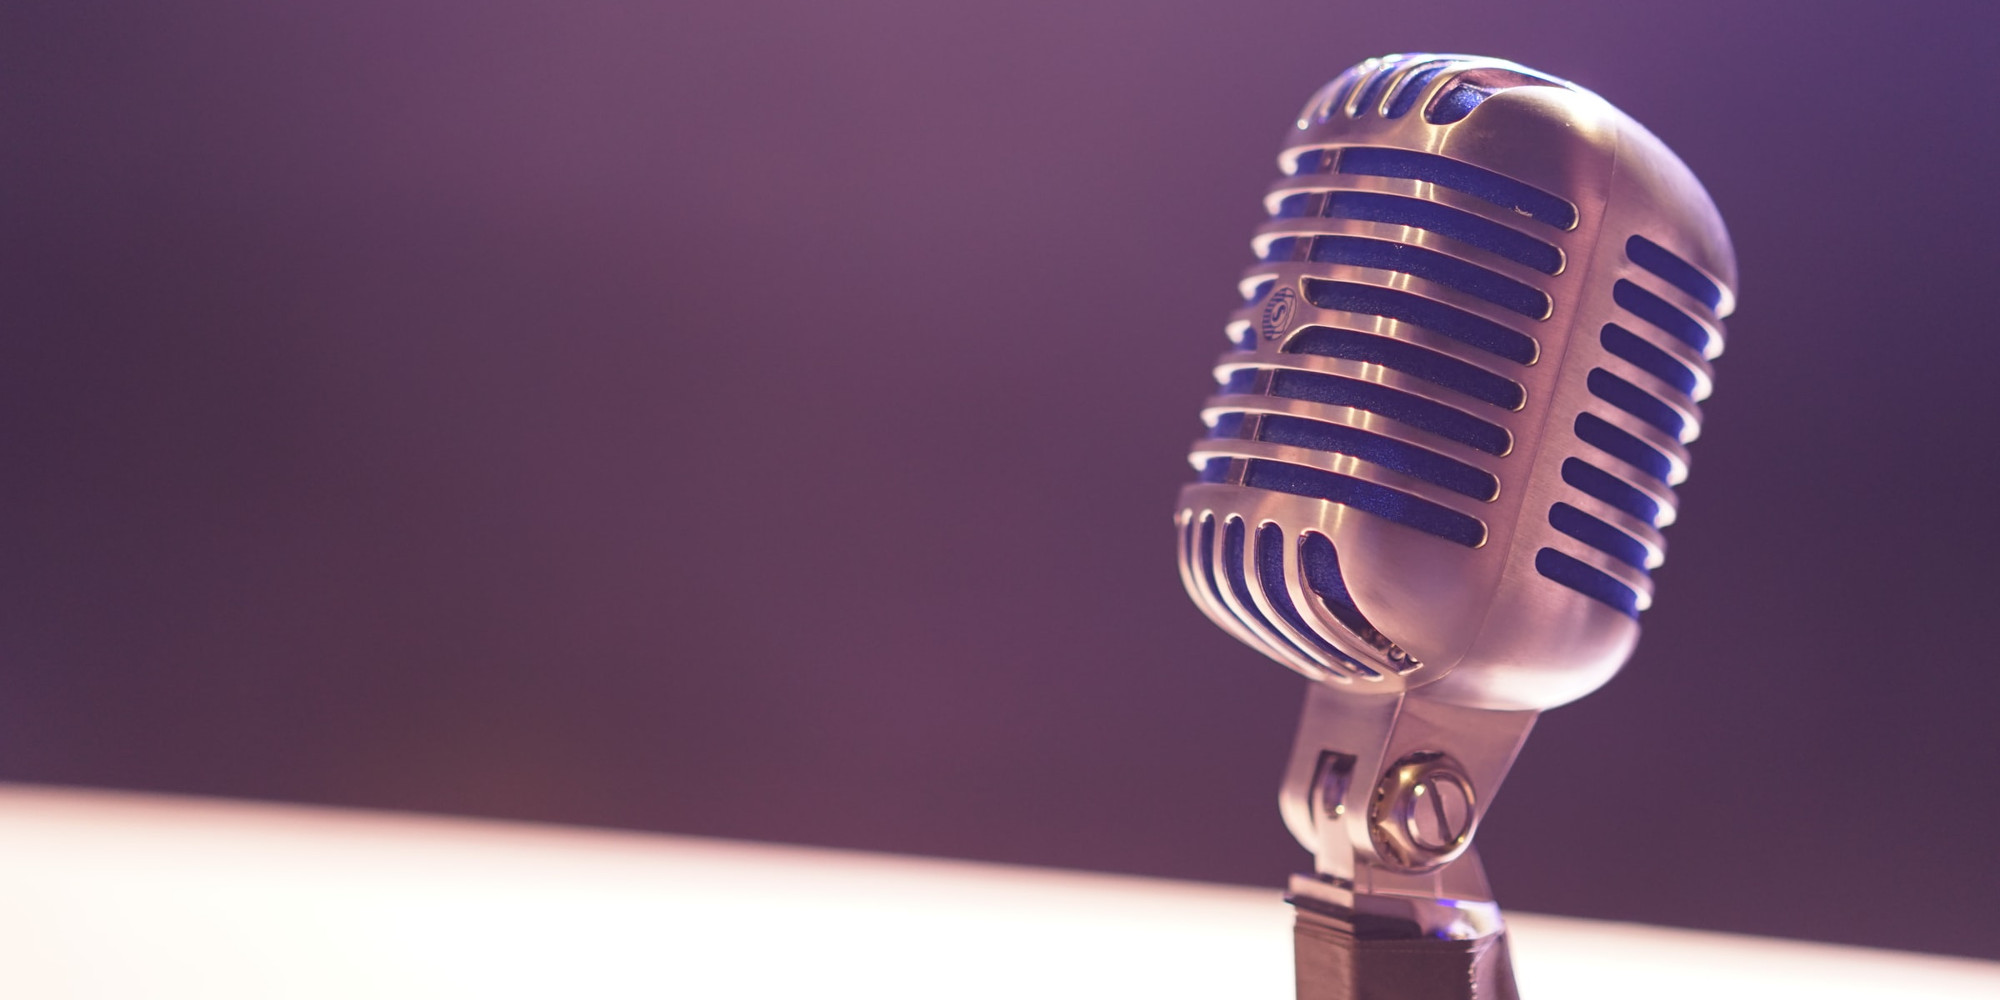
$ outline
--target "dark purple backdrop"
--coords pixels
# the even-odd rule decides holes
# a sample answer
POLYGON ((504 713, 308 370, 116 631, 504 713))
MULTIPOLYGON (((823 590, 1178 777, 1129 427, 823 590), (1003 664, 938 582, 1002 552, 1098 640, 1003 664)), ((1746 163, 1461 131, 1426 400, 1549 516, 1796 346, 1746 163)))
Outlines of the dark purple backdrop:
POLYGON ((1737 237, 1744 296, 1639 656, 1606 691, 1544 717, 1481 836, 1488 865, 1509 907, 2000 957, 1996 703, 1995 364, 1994 7, 1666 4, 741 3, 65 3, 0 13, 0 777, 589 823, 1271 884, 1307 862, 1281 829, 1273 797, 1303 684, 1198 617, 1173 572, 1170 509, 1282 128, 1313 88, 1357 58, 1405 48, 1490 52, 1579 80, 1647 122, 1704 177, 1737 237))

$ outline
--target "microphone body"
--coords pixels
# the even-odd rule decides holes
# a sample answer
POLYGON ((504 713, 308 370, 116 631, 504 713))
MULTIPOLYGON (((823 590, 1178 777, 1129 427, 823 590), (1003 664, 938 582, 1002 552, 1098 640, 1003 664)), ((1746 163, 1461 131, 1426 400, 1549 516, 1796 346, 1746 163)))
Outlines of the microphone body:
POLYGON ((1502 924, 1470 840, 1538 712, 1584 696, 1607 681, 1632 653, 1683 480, 1736 286, 1734 255, 1719 214, 1695 177, 1657 138, 1592 92, 1514 64, 1480 57, 1417 54, 1366 60, 1315 93, 1287 136, 1250 267, 1202 418, 1211 430, 1190 451, 1199 479, 1182 490, 1177 518, 1182 582, 1200 610, 1235 637, 1313 680, 1280 802, 1288 827, 1315 856, 1317 873, 1293 878, 1301 1000, 1362 997, 1384 989, 1405 998, 1513 995, 1502 924))

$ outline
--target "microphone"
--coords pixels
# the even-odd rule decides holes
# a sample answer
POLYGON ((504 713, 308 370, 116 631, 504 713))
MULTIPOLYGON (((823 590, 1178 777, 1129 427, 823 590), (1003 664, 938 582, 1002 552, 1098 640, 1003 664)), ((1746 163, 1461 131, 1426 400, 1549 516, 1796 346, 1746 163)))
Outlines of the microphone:
POLYGON ((1180 493, 1179 572, 1194 603, 1223 630, 1312 680, 1279 803, 1289 829, 1315 856, 1316 873, 1291 880, 1300 1000, 1388 995, 1404 998, 1515 996, 1501 919, 1470 839, 1538 714, 1605 684, 1634 650, 1688 463, 1737 285, 1733 249, 1714 204, 1691 172, 1660 140, 1591 91, 1513 63, 1468 55, 1403 54, 1362 61, 1315 93, 1286 137, 1242 293, 1202 418, 1211 430, 1190 451, 1199 478, 1180 493))

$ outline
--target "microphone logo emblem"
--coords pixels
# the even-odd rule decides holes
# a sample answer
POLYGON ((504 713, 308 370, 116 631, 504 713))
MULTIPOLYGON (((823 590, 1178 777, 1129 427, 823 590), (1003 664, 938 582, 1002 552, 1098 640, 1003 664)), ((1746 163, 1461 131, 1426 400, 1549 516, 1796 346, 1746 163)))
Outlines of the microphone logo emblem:
POLYGON ((1278 288, 1266 300, 1260 314, 1259 332, 1262 339, 1268 341, 1276 340, 1291 330, 1299 299, 1297 292, 1290 286, 1278 288))

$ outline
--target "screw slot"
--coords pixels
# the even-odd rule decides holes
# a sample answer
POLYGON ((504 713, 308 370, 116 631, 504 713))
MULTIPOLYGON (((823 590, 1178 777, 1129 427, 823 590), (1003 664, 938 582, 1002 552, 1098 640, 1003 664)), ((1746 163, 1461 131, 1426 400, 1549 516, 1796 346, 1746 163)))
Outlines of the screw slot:
POLYGON ((1472 784, 1455 761, 1438 751, 1424 751, 1407 755, 1390 768, 1377 787, 1370 814, 1370 827, 1378 852, 1395 865, 1413 871, 1431 870, 1453 861, 1468 848, 1477 819, 1477 803, 1472 784))

